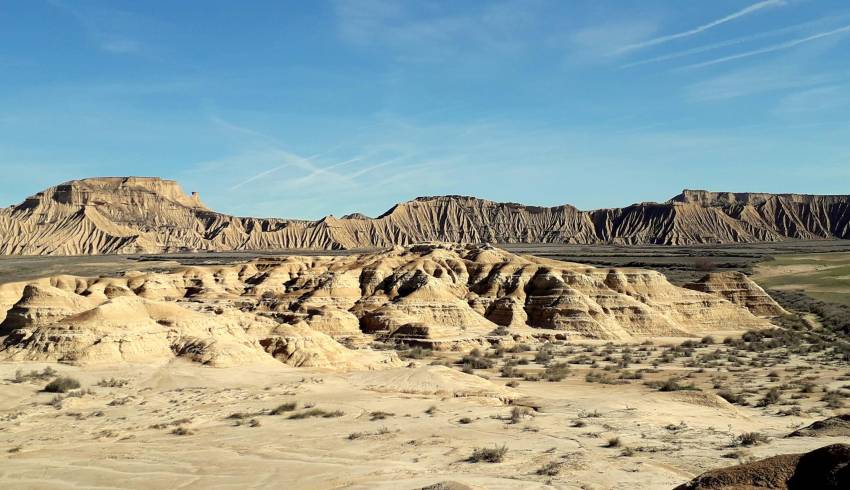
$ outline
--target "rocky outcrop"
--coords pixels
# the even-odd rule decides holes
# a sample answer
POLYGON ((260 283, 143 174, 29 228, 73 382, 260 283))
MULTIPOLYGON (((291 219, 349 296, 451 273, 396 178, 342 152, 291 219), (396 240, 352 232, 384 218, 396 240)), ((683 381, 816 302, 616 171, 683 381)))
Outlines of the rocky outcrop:
POLYGON ((850 446, 843 444, 833 444, 802 454, 784 454, 753 462, 706 472, 689 482, 679 486, 674 490, 754 490, 758 489, 803 490, 813 489, 834 490, 848 488, 850 484, 850 446))
POLYGON ((85 179, 68 182, 35 194, 19 205, 0 210, 0 254, 56 255, 169 252, 207 250, 253 250, 295 248, 340 249, 404 245, 432 241, 463 243, 597 243, 678 245, 814 239, 850 238, 850 197, 785 194, 686 192, 664 203, 641 203, 622 208, 581 211, 572 206, 540 207, 495 202, 464 196, 423 197, 396 205, 376 219, 355 212, 340 219, 331 216, 315 221, 234 217, 212 211, 201 202, 197 194, 185 195, 175 182, 156 178, 115 177, 85 179))
POLYGON ((754 314, 763 317, 777 317, 789 313, 783 308, 758 285, 744 274, 736 271, 712 272, 695 282, 684 285, 685 288, 696 290, 722 297, 733 303, 746 308, 754 314))
POLYGON ((814 422, 809 425, 793 431, 788 437, 850 437, 850 413, 838 415, 814 422))
POLYGON ((487 246, 432 244, 395 248, 372 254, 326 257, 301 256, 267 257, 244 264, 189 267, 173 273, 133 272, 117 277, 86 277, 58 276, 4 287, 1 359, 82 363, 142 362, 180 357, 215 366, 277 361, 293 366, 330 367, 362 369, 397 365, 395 354, 348 348, 369 345, 373 340, 442 349, 463 349, 521 339, 585 338, 626 340, 654 336, 698 336, 708 331, 762 328, 771 325, 738 305, 717 296, 674 286, 657 272, 637 269, 605 269, 513 254, 487 246))

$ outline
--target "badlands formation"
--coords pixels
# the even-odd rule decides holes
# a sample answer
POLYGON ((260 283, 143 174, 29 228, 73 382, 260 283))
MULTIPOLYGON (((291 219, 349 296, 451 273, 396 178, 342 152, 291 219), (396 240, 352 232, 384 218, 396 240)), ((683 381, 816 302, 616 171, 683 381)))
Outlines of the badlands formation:
POLYGON ((293 366, 336 367, 397 365, 395 357, 356 349, 374 340, 445 350, 464 350, 529 341, 591 339, 627 341, 651 337, 692 337, 714 332, 764 328, 771 325, 764 317, 783 313, 780 307, 744 276, 706 280, 704 292, 673 286, 658 272, 636 269, 604 269, 513 254, 487 246, 433 244, 394 248, 384 252, 352 256, 264 258, 237 265, 188 267, 172 273, 129 273, 119 277, 83 277, 61 276, 1 286, 0 333, 4 338, 0 357, 12 360, 71 362, 135 362, 182 357, 213 366, 230 366, 275 359, 293 366))
POLYGON ((375 219, 356 213, 337 218, 331 215, 317 221, 233 217, 212 211, 203 204, 196 194, 186 195, 174 181, 139 177, 77 179, 46 189, 9 208, 0 209, 0 255, 73 255, 123 253, 152 253, 190 251, 260 250, 293 248, 338 249, 381 247, 436 241, 459 243, 506 243, 639 244, 680 245, 816 239, 850 238, 850 197, 751 193, 722 193, 688 190, 664 203, 638 203, 627 207, 584 211, 568 205, 547 208, 458 196, 424 197, 396 205, 375 219))
MULTIPOLYGON (((814 319, 785 309, 743 273, 715 272, 679 288, 655 270, 591 266, 511 253, 486 244, 414 243, 420 239, 613 242, 666 243, 837 236, 846 231, 837 198, 689 194, 664 205, 638 205, 656 218, 621 222, 568 208, 532 208, 454 197, 406 202, 376 220, 358 216, 312 222, 236 218, 216 213, 166 180, 130 178, 80 180, 52 188, 0 214, 3 253, 52 255, 303 247, 338 248, 381 245, 383 250, 336 256, 265 255, 235 263, 167 267, 93 275, 54 275, 0 285, 0 488, 247 488, 461 489, 760 488, 800 488, 799 481, 840 489, 847 479, 847 415, 843 413, 850 345, 814 319), (801 218, 799 212, 817 200, 818 219, 801 218), (783 216, 781 230, 756 215, 783 216)), ((604 210, 605 217, 628 211, 604 210)))

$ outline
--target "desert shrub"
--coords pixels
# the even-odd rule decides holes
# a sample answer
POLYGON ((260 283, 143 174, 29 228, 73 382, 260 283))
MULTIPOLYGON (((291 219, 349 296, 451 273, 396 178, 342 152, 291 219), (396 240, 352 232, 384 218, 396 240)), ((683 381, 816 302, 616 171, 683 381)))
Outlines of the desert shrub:
POLYGON ((591 371, 587 373, 585 377, 585 381, 589 383, 612 384, 621 384, 625 382, 621 381, 614 378, 612 375, 604 373, 591 371))
POLYGON ((547 344, 542 347, 535 355, 534 362, 538 364, 544 365, 548 363, 554 359, 554 355, 552 351, 552 347, 547 344))
POLYGON ((747 401, 743 394, 738 394, 728 390, 721 390, 715 393, 730 403, 740 405, 746 405, 747 401))
POLYGON ((636 380, 643 379, 644 375, 641 371, 624 371, 619 375, 619 379, 626 380, 636 380))
POLYGON ((700 343, 704 345, 708 345, 715 344, 715 339, 711 336, 705 336, 701 339, 700 343))
POLYGON ((395 416, 395 414, 393 413, 381 411, 374 411, 369 414, 370 416, 370 421, 384 420, 385 419, 389 417, 395 416))
POLYGON ((823 397, 822 396, 822 401, 826 402, 828 408, 844 408, 844 396, 841 392, 837 391, 827 391, 823 397))
POLYGON ((427 409, 426 409, 424 413, 429 415, 433 415, 437 411, 437 407, 436 405, 432 405, 427 409))
POLYGON ((588 424, 582 420, 574 420, 572 423, 572 427, 579 428, 585 427, 588 424))
POLYGON ((741 446, 754 446, 768 441, 768 438, 764 435, 760 433, 756 432, 747 432, 741 434, 735 438, 734 443, 741 446))
POLYGON ((433 352, 429 349, 427 349, 420 347, 414 347, 406 351, 402 351, 399 356, 405 359, 423 359, 431 356, 433 352))
POLYGON ((277 406, 277 407, 273 409, 268 413, 271 415, 279 415, 286 412, 294 411, 297 407, 297 402, 287 402, 277 406))
POLYGON ((781 396, 780 391, 775 387, 768 390, 764 397, 758 402, 758 407, 766 407, 776 403, 780 400, 781 396))
POLYGON ((520 383, 516 380, 512 380, 508 382, 507 381, 506 386, 513 388, 514 388, 518 387, 520 383))
POLYGON ((465 424, 464 425, 472 423, 474 421, 470 418, 468 417, 464 417, 460 419, 457 421, 461 424, 465 424))
POLYGON ((692 384, 685 385, 680 383, 676 380, 671 378, 665 381, 660 384, 657 389, 662 392, 683 391, 699 391, 699 388, 698 388, 692 384))
POLYGON ((497 463, 502 462, 509 449, 503 444, 502 446, 496 446, 492 448, 475 448, 472 454, 468 459, 469 462, 476 463, 480 462, 497 463))
POLYGON ((804 382, 800 384, 800 393, 813 393, 815 392, 817 387, 814 383, 808 382, 804 382))
POLYGON ((498 326, 493 332, 494 335, 501 336, 505 336, 509 334, 510 332, 507 326, 498 326))
POLYGON ((43 391, 53 393, 65 393, 71 390, 78 389, 81 385, 79 381, 70 377, 57 377, 44 387, 43 391))
POLYGON ((95 386, 102 387, 123 387, 127 385, 129 381, 125 379, 109 378, 110 379, 102 378, 95 386))
POLYGON ((561 470, 563 464, 559 462, 553 461, 543 465, 542 467, 536 470, 536 474, 544 476, 555 476, 559 474, 561 470))
POLYGON ((317 408, 313 408, 308 410, 290 415, 287 419, 296 420, 318 417, 325 418, 334 418, 343 416, 345 413, 339 410, 331 411, 326 411, 322 409, 317 408))
POLYGON ((522 343, 520 343, 513 346, 509 349, 508 348, 508 352, 513 353, 518 353, 527 352, 532 350, 530 346, 526 344, 522 343))
POLYGON ((170 432, 174 435, 183 436, 191 435, 195 432, 190 429, 183 426, 180 426, 175 428, 170 432))
POLYGON ((795 405, 789 408, 778 411, 777 414, 781 416, 802 416, 802 410, 800 406, 795 405))
POLYGON ((606 443, 606 447, 612 448, 616 448, 621 446, 622 443, 620 438, 618 437, 612 437, 608 439, 606 443))
POLYGON ((544 371, 544 378, 548 381, 553 382, 560 381, 567 377, 569 373, 569 368, 568 364, 564 363, 558 363, 548 366, 544 371))
POLYGON ((597 409, 596 409, 591 412, 581 411, 579 413, 579 417, 584 418, 600 418, 602 417, 602 413, 597 409))
POLYGON ((510 415, 510 423, 515 424, 519 423, 523 417, 532 416, 532 412, 530 408, 526 407, 516 406, 512 408, 510 415))
POLYGON ((53 367, 47 367, 40 371, 32 370, 28 373, 24 373, 21 369, 16 370, 15 375, 12 381, 14 383, 22 383, 28 381, 40 381, 55 377, 59 373, 53 367))
POLYGON ((464 367, 468 366, 473 369, 491 369, 494 365, 494 361, 486 358, 470 354, 462 357, 459 363, 465 366, 464 367))

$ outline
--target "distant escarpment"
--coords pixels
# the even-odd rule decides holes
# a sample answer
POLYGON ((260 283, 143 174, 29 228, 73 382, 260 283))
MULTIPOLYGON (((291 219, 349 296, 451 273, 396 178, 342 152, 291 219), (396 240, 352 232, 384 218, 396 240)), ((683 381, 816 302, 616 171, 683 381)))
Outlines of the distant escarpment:
POLYGON ((641 203, 622 208, 582 211, 572 206, 539 207, 497 202, 462 196, 424 197, 398 204, 376 219, 356 213, 339 218, 329 216, 317 221, 236 217, 211 211, 195 194, 186 195, 174 181, 140 177, 113 177, 76 180, 43 190, 18 205, 0 210, 0 254, 55 255, 281 249, 288 248, 341 249, 394 246, 433 241, 464 243, 569 243, 574 244, 681 245, 817 239, 850 239, 850 196, 744 193, 720 193, 688 190, 664 203, 641 203))

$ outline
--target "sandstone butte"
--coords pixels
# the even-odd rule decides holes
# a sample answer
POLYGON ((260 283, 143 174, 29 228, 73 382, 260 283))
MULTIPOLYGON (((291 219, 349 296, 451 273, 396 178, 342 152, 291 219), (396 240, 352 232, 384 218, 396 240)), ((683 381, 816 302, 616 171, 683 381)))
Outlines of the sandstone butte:
POLYGON ((401 364, 395 352, 369 349, 376 341, 457 350, 551 340, 588 339, 632 340, 653 337, 687 337, 771 327, 765 299, 752 287, 747 294, 729 294, 721 285, 740 288, 749 280, 742 276, 731 283, 713 282, 706 292, 671 285, 663 275, 652 270, 600 268, 509 253, 487 245, 430 244, 394 248, 374 253, 327 257, 292 256, 261 258, 240 264, 193 266, 170 272, 132 272, 110 277, 57 276, 0 285, 0 360, 78 363, 153 362, 181 357, 215 367, 279 361, 288 365, 350 369, 390 368, 401 364))
POLYGON ((814 239, 850 239, 850 197, 787 194, 727 193, 687 190, 665 203, 641 203, 621 208, 582 211, 572 206, 538 207, 459 196, 423 197, 397 204, 375 219, 355 212, 339 218, 330 215, 318 221, 235 217, 208 209, 195 193, 187 196, 174 181, 144 177, 113 177, 75 180, 46 189, 9 208, 0 209, 0 255, 68 255, 282 249, 344 249, 394 246, 436 241, 459 243, 537 243, 682 245, 814 239))

